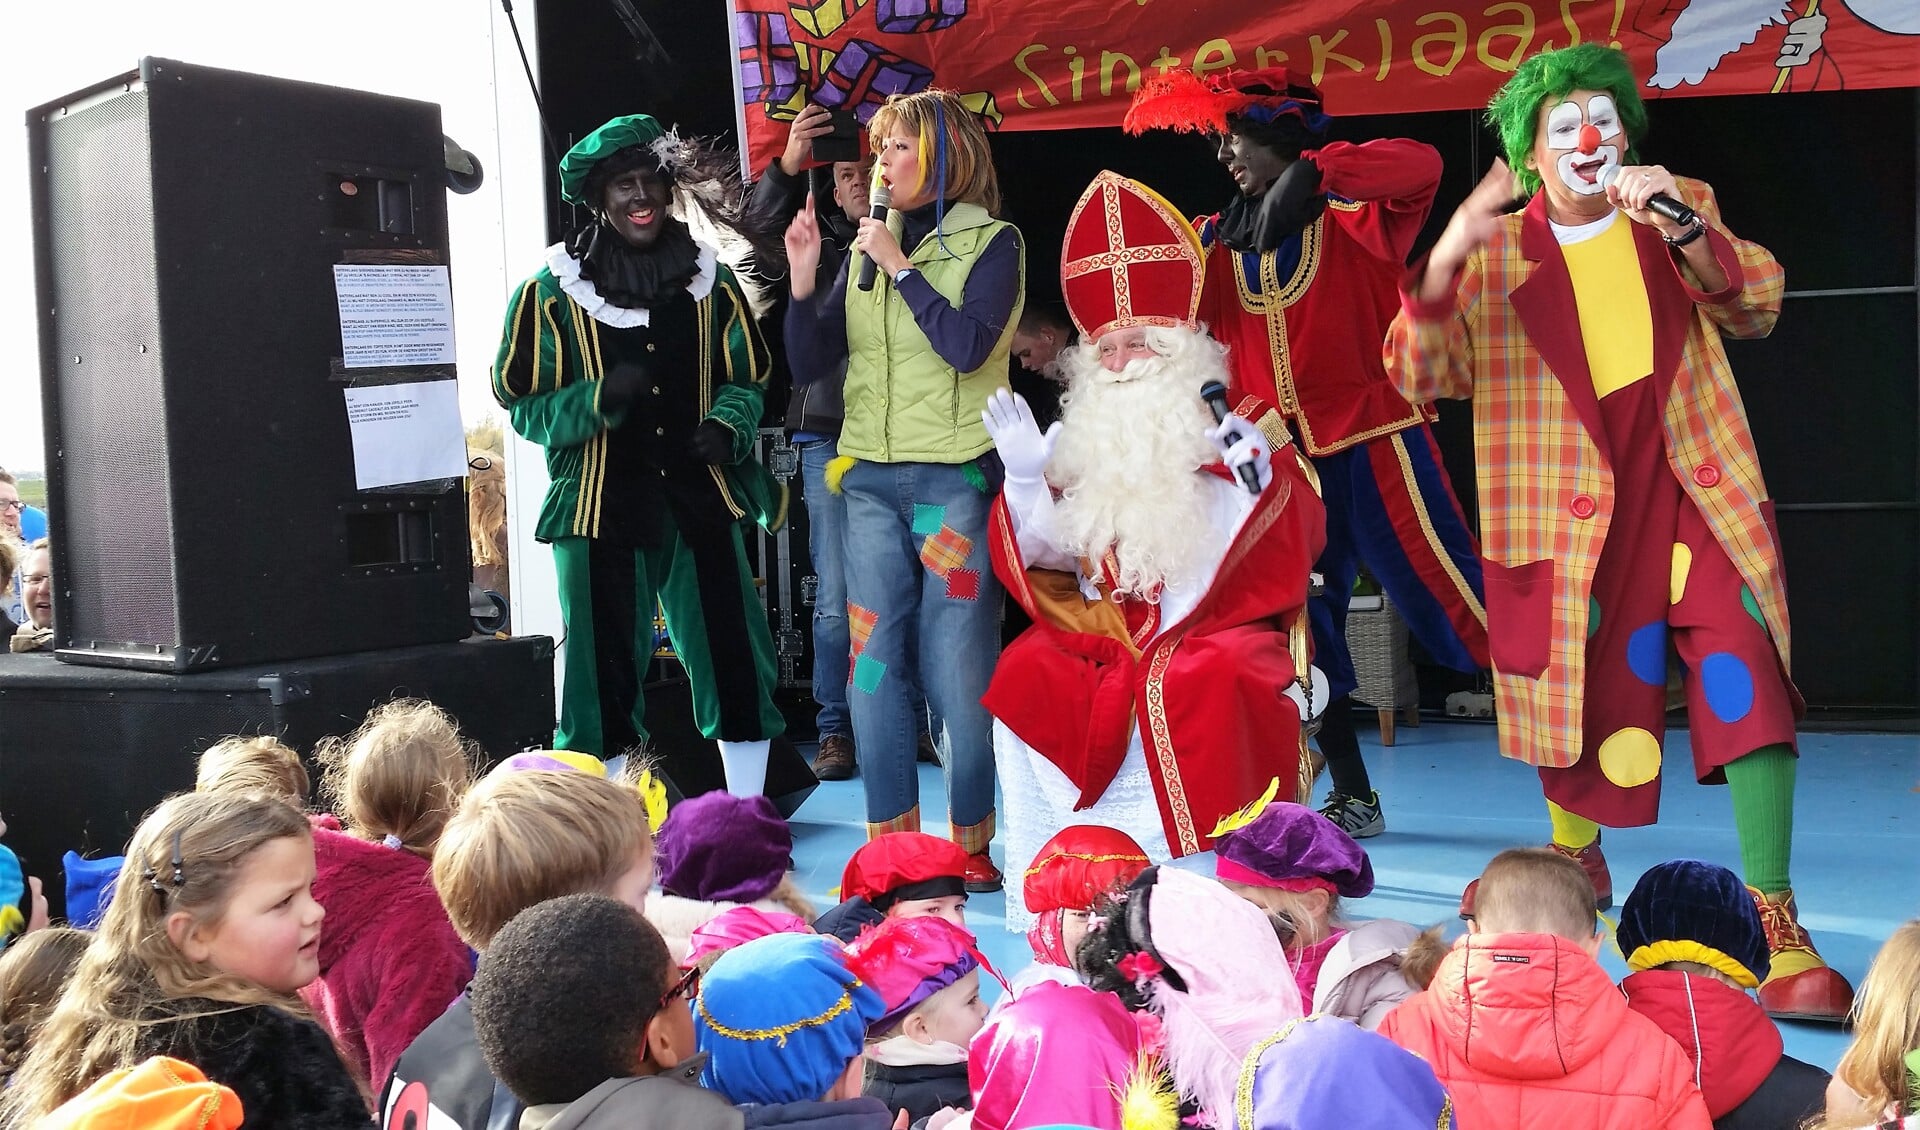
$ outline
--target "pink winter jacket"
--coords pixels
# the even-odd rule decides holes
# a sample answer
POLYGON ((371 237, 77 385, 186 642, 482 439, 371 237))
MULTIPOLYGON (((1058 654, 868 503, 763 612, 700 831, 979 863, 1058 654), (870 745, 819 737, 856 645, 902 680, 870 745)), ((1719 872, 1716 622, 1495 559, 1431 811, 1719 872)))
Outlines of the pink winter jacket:
POLYGON ((1574 942, 1550 934, 1468 934, 1443 960, 1429 989, 1408 999, 1385 1018, 1378 1032, 1426 1060, 1452 1096, 1461 1125, 1476 1130, 1710 1130, 1712 1125, 1686 1052, 1651 1020, 1633 1011, 1599 965, 1574 942))
POLYGON ((319 953, 320 977, 300 993, 330 1033, 350 1067, 377 1089, 408 1045, 458 997, 474 974, 475 957, 454 931, 429 876, 430 862, 410 852, 357 838, 324 826, 332 820, 320 819, 314 829, 316 875, 312 893, 325 910, 319 953))

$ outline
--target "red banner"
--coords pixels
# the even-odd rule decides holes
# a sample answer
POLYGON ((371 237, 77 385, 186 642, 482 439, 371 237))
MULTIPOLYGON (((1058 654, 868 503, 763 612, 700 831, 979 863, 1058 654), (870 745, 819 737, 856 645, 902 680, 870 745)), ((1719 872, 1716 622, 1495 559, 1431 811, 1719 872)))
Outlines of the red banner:
POLYGON ((1118 125, 1142 76, 1158 69, 1187 68, 1202 72, 1283 65, 1321 85, 1329 113, 1351 115, 1479 108, 1523 59, 1541 50, 1594 39, 1627 49, 1650 97, 1920 86, 1920 0, 1304 0, 732 0, 752 164, 758 170, 779 154, 788 122, 807 99, 856 111, 863 123, 888 94, 940 86, 961 91, 996 129, 1060 129, 1118 125))

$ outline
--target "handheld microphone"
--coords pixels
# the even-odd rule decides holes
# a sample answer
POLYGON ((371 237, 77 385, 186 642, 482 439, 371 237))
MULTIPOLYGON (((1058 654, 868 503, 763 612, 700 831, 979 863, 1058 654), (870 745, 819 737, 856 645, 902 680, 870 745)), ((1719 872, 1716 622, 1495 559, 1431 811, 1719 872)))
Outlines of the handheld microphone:
MULTIPOLYGON (((890 189, 884 184, 876 184, 873 188, 870 197, 869 217, 884 224, 891 206, 891 198, 890 189)), ((871 291, 875 283, 876 271, 876 264, 870 256, 863 256, 859 271, 857 284, 860 291, 871 291)))
MULTIPOLYGON (((1217 424, 1224 424, 1229 414, 1227 399, 1227 391, 1224 385, 1217 381, 1209 381, 1200 389, 1200 395, 1212 411, 1217 424)), ((1240 465, 1238 472, 1240 479, 1250 492, 1256 495, 1261 493, 1258 470, 1252 463, 1240 465)))
MULTIPOLYGON (((1679 224, 1692 225, 1698 220, 1695 211, 1683 203, 1663 194, 1656 194, 1647 203, 1648 209, 1679 224)), ((1615 165, 1609 167, 1601 173, 1600 182, 1603 190, 1614 183, 1621 171, 1621 166, 1615 165)))

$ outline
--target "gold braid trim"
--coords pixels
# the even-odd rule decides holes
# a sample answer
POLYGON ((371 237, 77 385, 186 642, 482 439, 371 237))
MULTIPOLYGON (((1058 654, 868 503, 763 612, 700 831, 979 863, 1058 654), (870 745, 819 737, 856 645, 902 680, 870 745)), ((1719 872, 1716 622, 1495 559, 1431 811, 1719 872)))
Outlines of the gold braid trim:
POLYGON ((1094 854, 1055 851, 1026 869, 1025 876, 1030 877, 1035 876, 1047 865, 1057 860, 1066 859, 1075 859, 1090 862, 1111 862, 1120 861, 1150 863, 1150 859, 1144 855, 1133 853, 1094 854))
POLYGON ((863 984, 856 979, 843 985, 843 991, 838 1001, 823 1012, 778 1027, 759 1029, 735 1029, 720 1022, 712 1016, 703 998, 698 1005, 701 1017, 716 1034, 736 1041, 749 1042, 774 1039, 784 1048, 789 1036, 808 1028, 819 1027, 852 1009, 851 992, 863 984))

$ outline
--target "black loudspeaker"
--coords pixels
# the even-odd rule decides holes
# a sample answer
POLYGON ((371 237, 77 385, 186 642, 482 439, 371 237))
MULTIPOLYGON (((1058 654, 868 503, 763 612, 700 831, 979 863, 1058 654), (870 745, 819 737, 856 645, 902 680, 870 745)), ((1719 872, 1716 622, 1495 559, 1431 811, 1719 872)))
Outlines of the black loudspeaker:
POLYGON ((225 735, 271 733, 306 754, 322 737, 347 734, 379 703, 402 697, 427 698, 448 711, 493 760, 552 744, 554 711, 553 644, 546 636, 503 640, 485 639, 179 675, 60 664, 45 655, 0 655, 0 808, 8 822, 7 842, 45 883, 57 915, 65 904, 59 859, 69 849, 90 856, 118 854, 145 812, 169 794, 193 787, 196 754, 225 735))
POLYGON ((371 301, 381 350, 370 348, 356 315, 352 353, 344 349, 335 267, 386 268, 373 276, 440 278, 447 265, 444 147, 437 105, 145 58, 136 71, 29 112, 35 254, 60 657, 75 662, 182 671, 462 639, 469 633, 466 513, 459 477, 359 490, 345 395, 348 389, 455 378, 446 346, 405 347, 402 338, 451 316, 431 302, 405 310, 387 291, 371 301))
MULTIPOLYGON (((725 777, 716 742, 701 735, 694 720, 690 685, 674 664, 660 664, 677 672, 644 684, 645 710, 650 752, 659 771, 665 775, 671 802, 725 788, 725 777)), ((782 736, 772 739, 764 791, 783 817, 790 819, 819 783, 806 759, 789 739, 782 736)))

